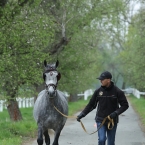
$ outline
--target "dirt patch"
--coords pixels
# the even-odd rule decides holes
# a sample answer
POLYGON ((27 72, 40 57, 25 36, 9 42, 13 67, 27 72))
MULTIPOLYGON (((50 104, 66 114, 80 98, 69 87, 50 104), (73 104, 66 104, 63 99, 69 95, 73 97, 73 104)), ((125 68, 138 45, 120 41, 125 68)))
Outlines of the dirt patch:
POLYGON ((23 140, 23 141, 22 145, 27 145, 32 143, 30 142, 33 142, 35 138, 24 137, 23 140))

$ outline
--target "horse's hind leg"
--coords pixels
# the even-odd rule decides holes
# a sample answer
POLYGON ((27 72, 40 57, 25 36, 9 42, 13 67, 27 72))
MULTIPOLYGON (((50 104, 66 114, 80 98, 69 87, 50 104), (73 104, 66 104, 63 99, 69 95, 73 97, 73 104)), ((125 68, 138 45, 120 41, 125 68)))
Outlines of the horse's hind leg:
POLYGON ((50 145, 50 138, 48 132, 48 130, 47 130, 44 132, 45 140, 46 145, 50 145))
POLYGON ((42 127, 39 127, 38 125, 38 136, 37 141, 38 145, 43 145, 43 132, 42 127))

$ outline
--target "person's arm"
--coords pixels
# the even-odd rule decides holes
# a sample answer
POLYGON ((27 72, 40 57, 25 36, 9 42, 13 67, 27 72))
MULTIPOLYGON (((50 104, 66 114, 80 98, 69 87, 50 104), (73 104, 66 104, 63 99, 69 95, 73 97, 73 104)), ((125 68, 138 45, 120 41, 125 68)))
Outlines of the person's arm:
POLYGON ((118 91, 117 96, 118 100, 118 104, 119 103, 121 107, 119 108, 114 112, 118 113, 116 114, 119 115, 125 111, 129 108, 129 105, 125 95, 123 91, 119 90, 118 91))
POLYGON ((97 99, 97 91, 95 91, 89 102, 82 112, 77 116, 77 121, 81 121, 79 120, 84 117, 90 112, 94 109, 96 108, 98 100, 97 99))

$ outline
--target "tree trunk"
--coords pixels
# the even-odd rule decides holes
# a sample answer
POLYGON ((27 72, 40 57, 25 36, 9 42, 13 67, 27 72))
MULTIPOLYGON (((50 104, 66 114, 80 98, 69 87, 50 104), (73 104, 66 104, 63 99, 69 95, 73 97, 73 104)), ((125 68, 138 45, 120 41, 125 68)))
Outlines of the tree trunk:
POLYGON ((78 98, 77 94, 70 94, 69 101, 70 102, 74 102, 78 100, 78 98))
POLYGON ((22 120, 22 116, 20 110, 18 106, 18 104, 16 100, 9 100, 9 105, 7 107, 10 118, 12 121, 18 121, 22 120))
POLYGON ((36 90, 34 94, 33 93, 34 99, 34 104, 37 99, 39 92, 40 92, 45 89, 45 84, 44 83, 39 85, 38 84, 34 84, 35 90, 36 90))
POLYGON ((126 84, 123 80, 122 89, 125 89, 126 84))

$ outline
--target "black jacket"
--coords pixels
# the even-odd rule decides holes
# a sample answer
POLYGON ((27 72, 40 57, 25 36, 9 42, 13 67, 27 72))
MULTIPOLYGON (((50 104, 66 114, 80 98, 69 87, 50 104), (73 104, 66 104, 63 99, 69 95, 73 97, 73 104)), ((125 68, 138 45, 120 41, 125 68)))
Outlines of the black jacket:
MULTIPOLYGON (((113 112, 115 112, 119 115, 124 112, 124 111, 128 109, 129 105, 128 106, 128 102, 124 94, 124 92, 117 87, 115 86, 113 82, 110 83, 112 84, 108 87, 104 87, 102 86, 96 90, 95 91, 93 95, 88 104, 82 112, 83 115, 85 116, 90 112, 97 107, 97 110, 95 120, 99 122, 102 122, 102 120, 113 112)), ((115 120, 114 118, 114 122, 118 123, 118 115, 115 120)))

